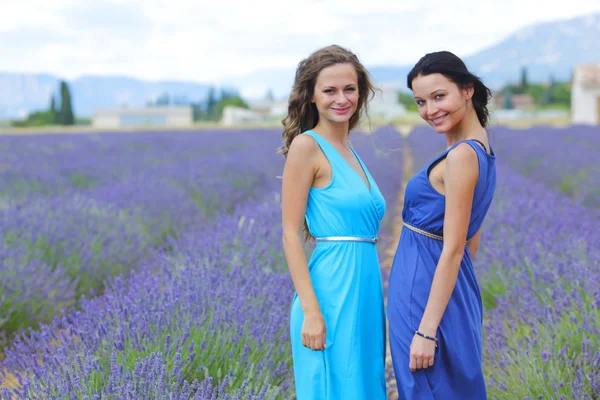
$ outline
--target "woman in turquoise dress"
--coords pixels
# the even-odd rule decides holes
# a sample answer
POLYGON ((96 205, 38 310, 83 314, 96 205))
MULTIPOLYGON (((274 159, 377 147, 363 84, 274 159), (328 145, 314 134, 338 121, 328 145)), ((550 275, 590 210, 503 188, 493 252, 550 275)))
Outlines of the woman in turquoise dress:
POLYGON ((285 143, 280 150, 286 157, 282 186, 282 224, 285 256, 296 291, 291 305, 290 330, 297 400, 386 400, 385 365, 385 315, 382 284, 376 243, 380 221, 384 216, 386 204, 373 178, 348 140, 350 131, 356 126, 373 90, 366 70, 353 53, 338 46, 330 46, 317 51, 299 64, 289 103, 288 114, 283 122, 285 143), (316 240, 316 246, 308 263, 303 250, 302 240, 316 240))
POLYGON ((404 224, 392 267, 388 289, 387 313, 389 320, 390 347, 400 399, 486 400, 487 396, 482 367, 482 300, 472 263, 479 245, 481 227, 494 195, 496 180, 495 155, 489 144, 486 130, 490 92, 480 79, 470 73, 460 59, 450 52, 436 52, 424 56, 408 75, 408 86, 413 92, 421 117, 431 125, 437 133, 444 133, 448 147, 411 178, 406 187, 402 217, 404 224))

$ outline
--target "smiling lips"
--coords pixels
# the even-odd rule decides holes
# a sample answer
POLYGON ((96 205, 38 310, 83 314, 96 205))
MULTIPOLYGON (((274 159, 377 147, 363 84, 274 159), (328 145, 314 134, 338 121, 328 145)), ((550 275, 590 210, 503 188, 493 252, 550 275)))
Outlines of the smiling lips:
POLYGON ((440 125, 445 119, 447 115, 448 114, 446 114, 442 116, 431 120, 434 125, 440 125))
POLYGON ((333 108, 334 111, 338 114, 343 114, 347 113, 350 109, 352 107, 348 107, 344 108, 333 108))

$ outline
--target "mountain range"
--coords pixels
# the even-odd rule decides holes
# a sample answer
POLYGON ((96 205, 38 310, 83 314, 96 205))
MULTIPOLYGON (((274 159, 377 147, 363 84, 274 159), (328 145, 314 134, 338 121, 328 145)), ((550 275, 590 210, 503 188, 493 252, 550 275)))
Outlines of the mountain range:
MULTIPOLYGON (((492 46, 463 58, 469 69, 481 77, 489 87, 498 88, 508 82, 518 81, 522 67, 526 67, 529 81, 548 81, 551 75, 558 80, 570 80, 573 65, 581 63, 600 63, 600 13, 581 17, 536 24, 520 29, 492 46)), ((182 81, 148 81, 122 76, 84 76, 68 82, 72 93, 74 112, 79 116, 91 116, 94 109, 107 107, 142 106, 166 93, 171 99, 182 103, 204 101, 212 84, 182 81)), ((61 77, 47 74, 0 73, 0 119, 20 118, 35 110, 47 109, 52 93, 57 93, 61 77)), ((265 69, 239 77, 223 80, 227 87, 236 87, 245 97, 262 97, 270 89, 278 97, 285 97, 291 88, 295 65, 288 69, 265 69)), ((387 84, 403 89, 406 85, 405 78, 412 65, 386 66, 367 66, 376 84, 387 84)))

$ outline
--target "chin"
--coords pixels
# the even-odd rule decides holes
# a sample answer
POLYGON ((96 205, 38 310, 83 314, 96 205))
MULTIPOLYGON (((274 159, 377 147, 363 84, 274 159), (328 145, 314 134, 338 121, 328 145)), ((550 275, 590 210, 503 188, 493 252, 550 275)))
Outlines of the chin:
POLYGON ((335 115, 330 118, 330 120, 336 123, 348 123, 353 115, 354 114, 350 114, 346 116, 343 116, 335 115))
POLYGON ((446 124, 442 125, 436 126, 432 124, 429 125, 437 132, 435 133, 441 134, 445 133, 448 131, 445 125, 446 124))

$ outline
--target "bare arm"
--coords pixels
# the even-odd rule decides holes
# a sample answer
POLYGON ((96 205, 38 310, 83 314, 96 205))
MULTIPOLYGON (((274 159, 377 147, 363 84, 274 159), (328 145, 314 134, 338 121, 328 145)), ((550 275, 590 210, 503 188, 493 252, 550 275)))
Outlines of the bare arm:
POLYGON ((442 252, 434 276, 427 305, 422 319, 420 328, 434 335, 438 327, 455 285, 459 269, 464 253, 464 249, 471 212, 474 190, 478 177, 478 164, 477 155, 468 144, 461 144, 448 154, 444 178, 444 184, 446 196, 446 203, 443 234, 444 240, 442 252))
POLYGON ((300 135, 294 139, 289 150, 283 174, 282 191, 282 212, 283 246, 290 274, 298 296, 305 318, 302 334, 303 345, 318 351, 324 347, 325 328, 323 318, 310 277, 301 239, 308 194, 318 168, 315 155, 317 154, 318 145, 311 137, 300 135))
MULTIPOLYGON (((444 239, 442 251, 433 279, 427 304, 418 330, 426 335, 435 336, 442 317, 453 292, 464 252, 465 244, 472 206, 474 190, 478 177, 478 164, 477 155, 468 144, 461 144, 448 153, 444 176, 444 182, 446 201, 443 235, 444 239)), ((434 342, 415 335, 411 348, 411 355, 410 366, 411 371, 433 365, 433 358, 435 347, 434 342)))

